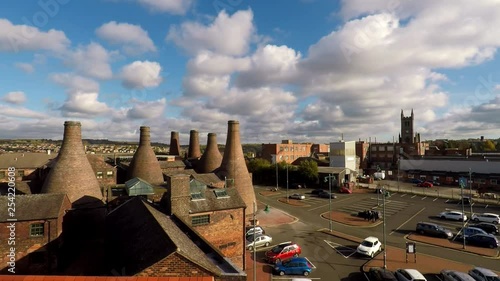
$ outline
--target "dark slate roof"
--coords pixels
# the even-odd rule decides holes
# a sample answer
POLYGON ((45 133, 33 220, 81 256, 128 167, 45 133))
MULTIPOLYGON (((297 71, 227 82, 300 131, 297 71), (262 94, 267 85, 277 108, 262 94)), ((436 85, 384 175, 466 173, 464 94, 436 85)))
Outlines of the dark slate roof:
MULTIPOLYGON (((31 194, 27 195, 15 195, 15 218, 19 221, 41 220, 44 219, 57 218, 65 199, 69 200, 65 194, 31 194)), ((7 210, 8 196, 0 196, 0 206, 5 206, 5 210, 0 213, 0 222, 6 222, 9 217, 7 210)))
POLYGON ((115 266, 123 267, 127 269, 127 274, 135 274, 176 252, 183 256, 187 259, 217 276, 221 276, 222 272, 218 266, 213 263, 207 256, 176 224, 170 217, 162 213, 142 200, 138 197, 134 197, 123 204, 111 212, 107 217, 107 243, 111 246, 108 250, 111 254, 110 261, 113 261, 115 266))
POLYGON ((186 166, 184 162, 179 160, 175 160, 177 161, 159 161, 160 165, 160 166, 162 169, 173 168, 177 168, 181 167, 184 168, 186 166))
POLYGON ((20 169, 31 168, 33 169, 41 167, 47 164, 49 160, 54 158, 58 155, 51 154, 51 155, 44 153, 5 153, 0 155, 0 169, 6 169, 9 167, 16 167, 16 169, 20 169))
POLYGON ((165 172, 163 173, 169 176, 177 174, 186 174, 191 176, 196 180, 208 186, 219 186, 223 187, 224 185, 224 180, 222 180, 214 173, 204 173, 200 174, 195 171, 196 170, 190 169, 187 169, 183 170, 173 170, 165 172))
POLYGON ((194 213, 207 212, 212 211, 243 208, 247 206, 235 188, 220 189, 222 188, 206 188, 203 200, 190 200, 190 210, 194 213), (217 197, 215 191, 223 191, 225 190, 228 196, 226 197, 217 197))

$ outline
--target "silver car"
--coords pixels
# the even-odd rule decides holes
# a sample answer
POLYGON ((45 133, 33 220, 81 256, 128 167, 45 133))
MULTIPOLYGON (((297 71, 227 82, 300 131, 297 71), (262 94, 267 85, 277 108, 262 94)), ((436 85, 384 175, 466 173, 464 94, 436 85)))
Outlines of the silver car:
POLYGON ((476 267, 468 271, 470 276, 471 276, 477 281, 500 281, 500 277, 491 270, 484 268, 480 267, 476 267))
POLYGON ((264 246, 267 247, 272 243, 272 237, 262 234, 258 234, 260 235, 256 235, 255 238, 255 240, 252 239, 254 238, 252 235, 248 236, 247 237, 247 243, 246 248, 251 251, 255 248, 264 246))
POLYGON ((465 221, 467 220, 467 216, 458 211, 444 211, 446 212, 442 212, 437 216, 442 219, 453 220, 461 221, 461 220, 465 221))

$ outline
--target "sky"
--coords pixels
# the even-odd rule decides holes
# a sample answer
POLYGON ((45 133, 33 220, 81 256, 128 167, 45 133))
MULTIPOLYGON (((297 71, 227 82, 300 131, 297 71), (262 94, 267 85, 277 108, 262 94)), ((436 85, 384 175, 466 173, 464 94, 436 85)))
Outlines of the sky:
POLYGON ((81 121, 83 138, 138 141, 140 125, 151 127, 151 141, 169 143, 171 130, 179 132, 181 144, 188 145, 190 130, 199 130, 201 143, 206 144, 207 133, 217 133, 219 143, 224 143, 229 119, 239 121, 242 143, 277 143, 287 138, 295 142, 328 143, 343 140, 398 141, 401 110, 406 117, 414 110, 416 132, 420 133, 421 140, 442 139, 487 138, 498 139, 500 134, 500 62, 497 52, 500 42, 500 0, 370 0, 273 0, 85 0, 6 0, 0 2, 0 139, 38 138, 61 139, 65 121, 81 121))

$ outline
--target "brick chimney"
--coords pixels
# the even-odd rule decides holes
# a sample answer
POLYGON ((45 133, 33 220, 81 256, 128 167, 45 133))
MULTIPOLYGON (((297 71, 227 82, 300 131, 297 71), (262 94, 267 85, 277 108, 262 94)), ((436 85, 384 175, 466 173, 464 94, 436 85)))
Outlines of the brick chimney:
POLYGON ((53 164, 41 189, 41 193, 66 193, 73 206, 92 205, 95 203, 102 203, 103 196, 96 176, 85 153, 81 133, 81 123, 74 121, 66 121, 64 124, 64 134, 61 148, 53 164))
POLYGON ((188 157, 189 159, 200 158, 201 154, 199 140, 199 135, 198 131, 194 130, 191 130, 190 132, 190 136, 188 153, 188 157))
POLYGON ((178 216, 184 218, 188 217, 190 212, 190 202, 191 198, 190 187, 190 176, 186 174, 174 174, 176 175, 167 176, 167 189, 168 191, 164 193, 164 206, 166 207, 166 211, 168 215, 176 214, 178 216))
POLYGON ((150 139, 150 128, 145 126, 140 126, 140 139, 138 148, 134 154, 133 158, 128 169, 128 179, 138 177, 148 182, 148 183, 156 185, 163 184, 164 180, 162 171, 160 165, 154 152, 151 146, 150 139))
POLYGON ((171 133, 171 137, 169 149, 169 155, 173 155, 180 156, 180 147, 179 136, 179 132, 173 131, 171 133))
POLYGON ((207 146, 205 151, 201 157, 199 163, 196 168, 196 173, 212 173, 221 166, 222 160, 222 156, 219 150, 217 142, 217 135, 214 133, 208 133, 207 146))
POLYGON ((247 206, 246 214, 253 214, 253 202, 256 202, 256 199, 251 177, 246 165, 240 138, 239 122, 231 119, 228 123, 228 128, 226 144, 221 166, 216 172, 220 179, 226 179, 228 189, 229 188, 236 188, 247 206))

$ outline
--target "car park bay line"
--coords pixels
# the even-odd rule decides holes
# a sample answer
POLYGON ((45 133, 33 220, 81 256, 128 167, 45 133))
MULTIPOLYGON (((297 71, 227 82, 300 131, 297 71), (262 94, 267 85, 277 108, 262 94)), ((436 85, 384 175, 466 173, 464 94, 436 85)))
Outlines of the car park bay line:
POLYGON ((355 249, 348 247, 342 245, 331 241, 325 240, 323 241, 346 259, 353 255, 356 251, 355 249), (347 250, 352 253, 348 254, 350 255, 345 255, 342 250, 337 249, 339 248, 342 248, 343 250, 347 250))
POLYGON ((403 226, 410 221, 416 216, 420 213, 426 209, 426 207, 423 207, 422 209, 408 219, 399 226, 396 229, 389 233, 389 235, 391 235, 396 231, 397 231, 403 226))
MULTIPOLYGON (((329 206, 329 203, 323 205, 321 205, 317 207, 309 209, 307 210, 310 211, 311 211, 322 208, 329 206)), ((346 199, 332 199, 332 203, 335 202, 342 202, 352 198, 348 197, 344 198, 346 199)), ((324 201, 327 202, 329 201, 324 201)))

